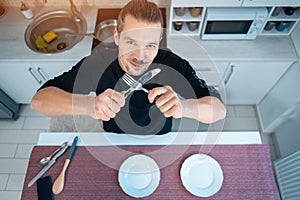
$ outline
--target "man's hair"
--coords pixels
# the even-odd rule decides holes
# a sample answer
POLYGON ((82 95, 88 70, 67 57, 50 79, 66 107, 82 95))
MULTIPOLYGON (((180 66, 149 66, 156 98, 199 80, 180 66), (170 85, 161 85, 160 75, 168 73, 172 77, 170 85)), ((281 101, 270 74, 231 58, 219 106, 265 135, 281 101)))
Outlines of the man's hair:
POLYGON ((131 0, 130 2, 123 7, 119 14, 118 18, 117 27, 117 31, 120 32, 123 30, 125 17, 128 15, 131 15, 139 21, 144 22, 156 23, 160 22, 161 23, 161 27, 163 27, 163 19, 162 14, 160 10, 156 4, 147 0, 131 0))

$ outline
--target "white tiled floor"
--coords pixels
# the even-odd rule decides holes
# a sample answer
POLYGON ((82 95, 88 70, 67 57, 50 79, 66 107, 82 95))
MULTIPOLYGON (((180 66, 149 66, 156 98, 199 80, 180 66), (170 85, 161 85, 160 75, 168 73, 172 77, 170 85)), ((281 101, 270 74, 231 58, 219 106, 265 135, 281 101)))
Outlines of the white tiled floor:
MULTIPOLYGON (((28 106, 22 106, 19 118, 15 121, 0 121, 0 200, 16 200, 20 199, 27 166, 31 150, 38 140, 39 133, 47 131, 50 125, 51 118, 42 115, 34 111, 28 106)), ((257 122, 254 106, 227 106, 228 113, 224 125, 224 131, 236 131, 259 130, 259 126, 257 122)), ((273 149, 273 143, 269 136, 263 135, 262 138, 263 143, 269 143, 273 149)))
POLYGON ((31 110, 29 106, 22 106, 21 110, 19 114, 19 118, 15 121, 0 121, 0 200, 16 200, 20 199, 24 181, 30 153, 34 145, 37 143, 39 134, 40 132, 47 131, 50 124, 50 118, 42 115, 36 112, 31 110))

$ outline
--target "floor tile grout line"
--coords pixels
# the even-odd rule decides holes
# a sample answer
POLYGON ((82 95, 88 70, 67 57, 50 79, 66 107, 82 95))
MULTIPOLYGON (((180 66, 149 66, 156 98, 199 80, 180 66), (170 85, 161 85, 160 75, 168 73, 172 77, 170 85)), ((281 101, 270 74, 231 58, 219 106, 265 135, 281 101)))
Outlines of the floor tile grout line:
POLYGON ((3 191, 12 192, 22 192, 22 190, 5 190, 3 191))
POLYGON ((236 110, 236 106, 233 106, 234 117, 236 118, 237 116, 238 118, 236 110))
POLYGON ((10 178, 10 174, 9 172, 8 176, 5 187, 5 190, 3 191, 7 191, 8 183, 10 178))
POLYGON ((5 143, 0 143, 0 145, 9 144, 14 144, 27 145, 35 145, 38 143, 36 142, 22 143, 11 142, 7 142, 5 143))
POLYGON ((25 118, 23 121, 23 124, 21 130, 24 130, 24 128, 27 117, 25 115, 24 119, 25 118))
POLYGON ((19 145, 19 143, 17 143, 17 145, 13 158, 16 158, 16 155, 18 151, 19 145))
POLYGON ((27 173, 0 173, 0 175, 11 175, 9 174, 16 175, 25 175, 27 173))
POLYGON ((8 157, 2 157, 4 158, 0 158, 0 160, 5 160, 3 159, 8 160, 13 160, 18 159, 23 160, 27 160, 30 158, 22 158, 8 157))

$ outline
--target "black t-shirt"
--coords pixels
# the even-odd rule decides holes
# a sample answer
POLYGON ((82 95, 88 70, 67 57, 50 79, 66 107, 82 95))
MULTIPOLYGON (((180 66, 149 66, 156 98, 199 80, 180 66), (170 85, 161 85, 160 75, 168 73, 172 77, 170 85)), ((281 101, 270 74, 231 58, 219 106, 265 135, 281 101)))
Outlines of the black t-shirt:
MULTIPOLYGON (((83 59, 79 62, 69 71, 45 83, 40 89, 51 86, 57 87, 63 90, 71 93, 88 94, 95 91, 97 96, 109 88, 119 91, 125 91, 130 87, 121 79, 125 72, 121 68, 117 59, 117 51, 98 48, 89 56, 83 59)), ((141 90, 132 93, 126 100, 125 106, 117 114, 115 118, 103 123, 103 127, 105 131, 119 133, 125 133, 145 135, 150 134, 163 134, 169 132, 172 126, 172 118, 166 118, 153 103, 151 104, 148 100, 147 93, 141 90)), ((220 99, 219 93, 213 88, 209 88, 203 79, 198 78, 194 70, 187 61, 181 58, 168 50, 164 50, 160 49, 157 55, 148 70, 156 68, 160 68, 162 71, 142 86, 149 90, 157 86, 170 85, 182 98, 200 98, 206 96, 215 96, 220 99)), ((134 77, 136 80, 140 77, 134 77)))

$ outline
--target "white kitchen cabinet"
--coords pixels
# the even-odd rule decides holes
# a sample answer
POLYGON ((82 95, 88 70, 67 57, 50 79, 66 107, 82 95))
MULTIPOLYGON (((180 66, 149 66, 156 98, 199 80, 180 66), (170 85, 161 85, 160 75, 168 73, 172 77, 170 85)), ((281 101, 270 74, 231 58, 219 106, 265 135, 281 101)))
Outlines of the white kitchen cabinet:
POLYGON ((191 60, 189 61, 191 65, 195 70, 198 76, 202 79, 206 81, 207 85, 212 86, 219 87, 223 87, 220 85, 224 83, 222 83, 225 70, 229 64, 229 62, 223 61, 225 62, 219 61, 215 62, 211 61, 203 61, 195 60, 191 60))
POLYGON ((252 6, 256 7, 263 6, 299 6, 299 0, 244 0, 242 5, 243 7, 252 6))
POLYGON ((189 0, 184 1, 180 0, 171 0, 170 10, 169 35, 177 35, 200 36, 201 30, 203 28, 206 14, 207 8, 212 7, 266 7, 268 11, 268 15, 267 20, 264 21, 263 28, 259 34, 268 36, 273 35, 290 35, 300 20, 300 0, 218 0, 214 1, 208 0, 199 1, 189 0), (190 13, 190 9, 197 8, 201 9, 201 14, 196 17, 192 17, 190 13), (180 9, 184 8, 185 10, 183 15, 178 15, 176 9, 180 9), (285 14, 284 9, 292 10, 295 9, 295 11, 290 14, 289 13, 285 14), (275 16, 274 13, 281 9, 281 12, 278 12, 279 14, 275 16), (197 29, 190 29, 191 26, 197 26, 197 29))
POLYGON ((184 0, 186 1, 178 0, 172 0, 170 7, 170 13, 169 34, 172 35, 182 35, 180 34, 189 35, 200 36, 201 29, 204 19, 207 6, 208 7, 240 7, 242 3, 242 0, 213 0, 215 1, 207 0, 196 1, 194 0, 184 0), (194 11, 190 11, 193 9, 198 9, 198 14, 194 15, 194 11), (179 11, 178 9, 183 9, 179 11))
POLYGON ((264 27, 261 31, 260 35, 289 35, 294 29, 299 21, 300 17, 300 3, 299 1, 298 7, 280 7, 282 6, 267 7, 269 13, 267 19, 264 24, 263 27, 264 27), (290 14, 288 11, 289 9, 291 12, 290 14))
POLYGON ((204 18, 205 8, 202 6, 194 4, 193 6, 183 6, 179 5, 172 7, 171 6, 170 13, 169 34, 174 35, 182 35, 180 34, 189 35, 196 35, 194 36, 200 35, 200 32, 202 24, 204 18), (197 13, 193 15, 191 9, 198 9, 198 15, 197 13), (176 10, 179 9, 179 11, 176 10))
POLYGON ((39 87, 46 81, 60 74, 69 69, 73 66, 74 62, 51 62, 31 63, 27 62, 23 63, 19 62, 18 63, 10 62, 5 63, 0 63, 0 85, 1 89, 5 91, 15 102, 25 104, 29 104, 33 96, 39 87))
POLYGON ((201 79, 205 80, 205 81, 208 86, 212 86, 216 89, 217 89, 220 94, 222 99, 226 99, 226 93, 223 81, 223 77, 225 72, 225 70, 229 64, 229 62, 224 61, 211 62, 213 61, 203 61, 191 60, 190 63, 193 67, 195 69, 196 73, 201 79))
POLYGON ((260 101, 268 92, 275 84, 289 67, 293 62, 285 61, 238 61, 236 62, 232 62, 228 65, 223 77, 224 85, 225 83, 226 98, 225 102, 228 104, 238 104, 255 105, 259 103, 260 101))
POLYGON ((241 5, 244 7, 260 7, 262 6, 267 8, 269 13, 267 19, 263 25, 264 29, 262 29, 260 35, 289 35, 294 29, 299 21, 300 15, 300 1, 298 0, 244 0, 243 4, 241 5), (287 14, 283 11, 286 9, 291 9, 291 8, 295 10, 292 14, 287 14))
POLYGON ((196 71, 198 76, 205 80, 208 85, 216 87, 219 91, 223 99, 226 104, 241 105, 253 105, 258 104, 261 100, 275 84, 292 63, 283 61, 277 62, 245 61, 238 61, 234 62, 220 61, 215 62, 209 61, 199 61, 193 60, 189 62, 194 67, 196 71))
POLYGON ((172 0, 171 4, 177 6, 189 6, 200 5, 210 7, 216 6, 221 7, 226 7, 241 6, 243 1, 243 0, 208 0, 194 1, 196 0, 172 0))

